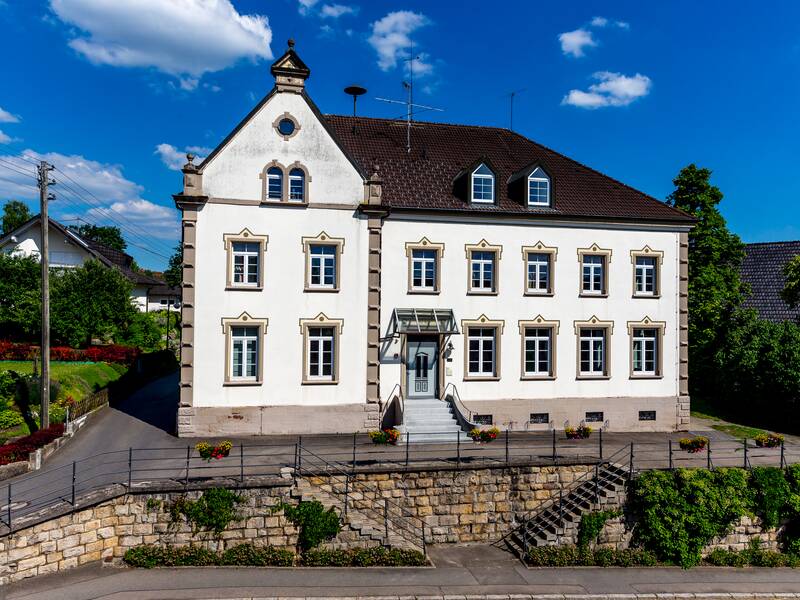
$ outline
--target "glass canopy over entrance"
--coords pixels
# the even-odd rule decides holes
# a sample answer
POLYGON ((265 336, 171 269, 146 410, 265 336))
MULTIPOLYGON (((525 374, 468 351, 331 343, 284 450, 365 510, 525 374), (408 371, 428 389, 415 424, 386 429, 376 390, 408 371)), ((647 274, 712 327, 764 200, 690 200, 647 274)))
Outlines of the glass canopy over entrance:
POLYGON ((437 334, 450 335, 459 333, 458 327, 452 309, 395 308, 389 327, 388 335, 393 336, 399 334, 437 334))

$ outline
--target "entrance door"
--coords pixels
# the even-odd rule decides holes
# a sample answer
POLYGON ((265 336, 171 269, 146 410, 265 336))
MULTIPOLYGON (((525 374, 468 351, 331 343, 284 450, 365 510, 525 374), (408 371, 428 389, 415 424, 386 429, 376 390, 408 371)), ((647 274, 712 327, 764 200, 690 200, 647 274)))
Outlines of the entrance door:
POLYGON ((436 398, 438 391, 438 367, 439 345, 437 340, 432 338, 422 338, 409 336, 407 340, 407 354, 406 367, 407 379, 406 394, 407 398, 436 398))

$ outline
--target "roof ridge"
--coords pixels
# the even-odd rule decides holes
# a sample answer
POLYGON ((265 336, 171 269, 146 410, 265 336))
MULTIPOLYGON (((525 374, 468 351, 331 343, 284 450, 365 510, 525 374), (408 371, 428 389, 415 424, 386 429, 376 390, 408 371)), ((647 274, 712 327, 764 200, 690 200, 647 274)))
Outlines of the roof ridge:
POLYGON ((796 240, 781 240, 773 241, 757 242, 753 242, 745 243, 745 246, 768 245, 773 245, 796 244, 800 244, 800 239, 796 240))
MULTIPOLYGON (((501 131, 511 131, 507 129, 509 128, 487 125, 483 125, 459 123, 443 122, 420 120, 412 120, 412 124, 432 125, 454 127, 471 127, 485 129, 489 129, 501 131)), ((386 118, 380 117, 358 116, 329 113, 323 113, 324 118, 342 118, 350 120, 357 119, 395 123, 406 123, 404 118, 397 119, 386 118)))

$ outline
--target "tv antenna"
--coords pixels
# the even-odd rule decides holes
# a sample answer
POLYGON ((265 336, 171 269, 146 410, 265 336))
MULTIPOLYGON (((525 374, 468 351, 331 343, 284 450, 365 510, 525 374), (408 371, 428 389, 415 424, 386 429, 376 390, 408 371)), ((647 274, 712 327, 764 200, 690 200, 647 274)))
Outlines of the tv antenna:
POLYGON ((421 57, 413 55, 413 40, 410 47, 409 57, 403 61, 408 63, 409 73, 409 81, 402 81, 403 88, 406 90, 406 100, 402 101, 378 97, 374 98, 379 101, 395 104, 402 104, 406 105, 406 117, 407 137, 406 150, 409 154, 411 150, 411 130, 413 119, 413 114, 414 108, 443 112, 443 109, 425 105, 417 104, 413 103, 413 69, 414 61, 421 57))
POLYGON ((507 95, 509 99, 509 129, 513 132, 513 107, 515 96, 520 93, 526 91, 526 87, 509 92, 507 95))

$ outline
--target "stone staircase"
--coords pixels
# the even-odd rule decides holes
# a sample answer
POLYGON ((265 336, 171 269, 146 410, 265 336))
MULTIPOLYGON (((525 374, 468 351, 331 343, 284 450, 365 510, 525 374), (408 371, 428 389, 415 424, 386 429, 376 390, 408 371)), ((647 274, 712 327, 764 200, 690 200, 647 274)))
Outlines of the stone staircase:
POLYGON ((323 481, 314 477, 315 483, 304 477, 298 477, 291 492, 291 497, 299 501, 319 501, 326 509, 333 508, 339 513, 344 530, 331 545, 336 548, 338 542, 349 541, 345 546, 352 547, 354 541, 361 543, 364 547, 383 546, 390 548, 424 551, 420 544, 410 541, 396 530, 392 519, 384 520, 383 509, 380 505, 374 506, 372 501, 365 498, 363 493, 357 489, 348 489, 345 493, 345 483, 333 478, 323 481), (348 528, 357 538, 347 535, 348 528), (347 503, 347 510, 345 510, 345 498, 347 503))
POLYGON ((403 434, 401 443, 426 443, 447 442, 455 443, 459 437, 463 441, 469 441, 467 433, 463 431, 454 414, 450 404, 435 398, 428 399, 406 399, 404 403, 403 422, 398 428, 403 434))
POLYGON ((522 522, 501 540, 511 552, 522 558, 527 554, 527 548, 551 545, 573 544, 577 542, 578 526, 582 516, 585 512, 620 509, 624 504, 627 484, 629 474, 626 468, 609 461, 599 464, 595 470, 577 480, 571 487, 549 501, 538 510, 526 516, 522 522))

